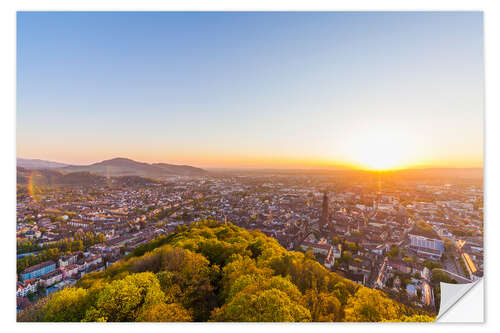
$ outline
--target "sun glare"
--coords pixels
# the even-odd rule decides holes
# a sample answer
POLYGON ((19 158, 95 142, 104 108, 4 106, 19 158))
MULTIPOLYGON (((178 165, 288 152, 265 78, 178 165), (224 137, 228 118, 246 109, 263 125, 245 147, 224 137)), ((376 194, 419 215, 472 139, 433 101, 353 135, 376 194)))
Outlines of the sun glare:
POLYGON ((415 157, 411 154, 416 152, 412 149, 413 145, 409 142, 407 137, 387 132, 381 131, 377 133, 364 133, 358 137, 347 142, 347 153, 348 159, 353 165, 365 170, 382 171, 401 169, 411 166, 415 161, 415 157))
POLYGON ((370 170, 379 171, 383 171, 396 169, 401 168, 405 165, 405 161, 403 160, 402 156, 397 156, 391 153, 391 150, 388 148, 381 148, 383 149, 368 150, 364 152, 360 155, 358 159, 358 163, 362 168, 370 170))

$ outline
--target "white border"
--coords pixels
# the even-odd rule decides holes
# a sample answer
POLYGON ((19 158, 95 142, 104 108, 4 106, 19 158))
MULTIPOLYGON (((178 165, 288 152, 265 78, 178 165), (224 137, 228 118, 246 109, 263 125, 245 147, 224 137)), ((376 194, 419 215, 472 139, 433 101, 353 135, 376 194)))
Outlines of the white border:
MULTIPOLYGON (((492 327, 496 318, 495 311, 488 311, 492 306, 486 305, 485 318, 487 325, 475 325, 437 324, 422 326, 418 324, 310 324, 306 326, 294 324, 184 324, 180 325, 164 324, 123 324, 109 325, 89 324, 85 325, 55 324, 16 324, 13 291, 15 280, 15 240, 13 236, 15 229, 15 106, 16 14, 16 10, 130 10, 212 10, 401 10, 481 10, 485 12, 486 83, 485 150, 485 202, 486 236, 485 240, 486 274, 492 277, 493 282, 498 275, 498 264, 489 260, 497 255, 500 218, 498 206, 500 169, 498 155, 500 138, 499 117, 499 66, 500 56, 499 47, 500 17, 498 9, 498 1, 443 1, 435 0, 405 1, 391 0, 365 1, 320 1, 312 0, 304 1, 290 0, 286 1, 256 0, 246 3, 227 0, 170 1, 90 0, 83 1, 47 0, 43 1, 29 0, 10 1, 5 0, 0 3, 0 28, 1 40, 4 47, 0 53, 1 65, 1 114, 0 129, 2 153, 1 174, 3 179, 1 183, 1 222, 4 229, 1 233, 4 254, 1 275, 2 301, 1 305, 2 325, 5 330, 67 331, 84 332, 88 330, 107 331, 111 328, 129 331, 144 328, 161 331, 168 330, 203 330, 233 332, 234 330, 251 332, 257 329, 272 330, 281 329, 296 331, 307 329, 330 331, 354 328, 385 331, 447 329, 468 331, 492 327)), ((498 283, 489 283, 486 277, 486 300, 493 302, 498 294, 498 283)))

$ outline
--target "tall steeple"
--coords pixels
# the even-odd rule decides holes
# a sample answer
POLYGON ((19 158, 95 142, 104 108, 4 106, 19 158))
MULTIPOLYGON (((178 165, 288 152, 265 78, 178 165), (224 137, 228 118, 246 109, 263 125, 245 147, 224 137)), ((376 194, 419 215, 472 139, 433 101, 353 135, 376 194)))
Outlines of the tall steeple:
POLYGON ((329 200, 327 192, 325 191, 324 193, 322 207, 322 212, 320 220, 320 227, 325 228, 327 225, 329 217, 329 200))

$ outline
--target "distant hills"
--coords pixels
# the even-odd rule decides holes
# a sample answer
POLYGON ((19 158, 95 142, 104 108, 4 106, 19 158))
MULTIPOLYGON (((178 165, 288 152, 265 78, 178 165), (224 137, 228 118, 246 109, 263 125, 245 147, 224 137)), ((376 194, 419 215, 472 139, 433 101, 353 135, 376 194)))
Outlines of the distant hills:
POLYGON ((61 163, 57 162, 43 160, 37 159, 29 159, 17 158, 17 165, 18 167, 22 167, 28 169, 45 169, 60 168, 68 166, 68 164, 61 163))
POLYGON ((45 169, 33 170, 17 166, 17 184, 23 185, 28 184, 39 186, 75 185, 90 185, 102 183, 106 181, 105 177, 86 172, 80 172, 68 173, 53 169, 45 169))
POLYGON ((32 170, 21 167, 17 167, 17 184, 22 185, 32 184, 38 186, 91 185, 105 184, 105 183, 130 186, 158 183, 156 180, 138 176, 120 176, 109 178, 86 171, 73 172, 69 172, 53 169, 46 169, 32 170))
POLYGON ((127 176, 135 176, 157 178, 179 175, 184 176, 196 176, 208 174, 207 170, 187 165, 177 165, 162 163, 155 163, 151 164, 142 162, 138 162, 127 158, 114 158, 89 165, 69 165, 55 162, 39 160, 17 159, 17 163, 18 167, 22 167, 27 169, 52 170, 58 170, 69 173, 80 172, 88 172, 106 177, 127 176))

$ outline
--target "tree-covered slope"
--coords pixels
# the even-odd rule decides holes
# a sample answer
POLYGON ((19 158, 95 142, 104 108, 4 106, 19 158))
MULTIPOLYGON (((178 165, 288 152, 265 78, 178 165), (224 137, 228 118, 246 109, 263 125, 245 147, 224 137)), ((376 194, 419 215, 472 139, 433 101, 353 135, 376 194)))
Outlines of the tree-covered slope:
POLYGON ((255 231, 248 231, 230 224, 205 221, 181 228, 177 232, 165 237, 160 237, 138 248, 126 258, 103 271, 86 275, 75 286, 53 294, 21 313, 17 320, 24 321, 288 321, 434 321, 433 317, 393 301, 379 291, 364 287, 330 272, 307 254, 287 251, 275 240, 255 231))

